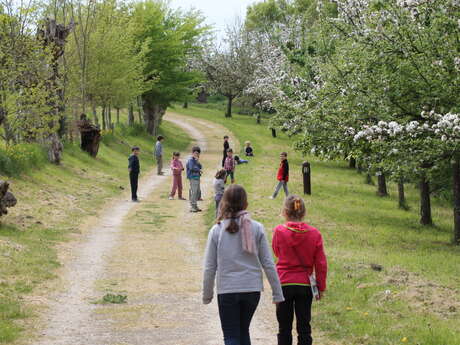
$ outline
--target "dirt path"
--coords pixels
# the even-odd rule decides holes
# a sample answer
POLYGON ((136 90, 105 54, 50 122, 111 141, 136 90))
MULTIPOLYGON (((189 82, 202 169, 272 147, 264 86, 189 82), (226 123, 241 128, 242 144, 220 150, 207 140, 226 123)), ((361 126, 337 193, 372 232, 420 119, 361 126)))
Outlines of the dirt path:
MULTIPOLYGON (((222 339, 216 305, 202 306, 200 297, 202 256, 207 232, 203 215, 189 213, 188 202, 167 200, 170 183, 170 176, 159 177, 152 174, 143 178, 139 194, 143 203, 133 204, 127 199, 116 202, 100 218, 79 243, 72 248, 71 258, 64 269, 62 289, 51 296, 47 302, 49 308, 44 321, 45 328, 33 343, 39 345, 168 345, 217 345, 222 343, 222 339), (108 292, 128 295, 128 303, 119 305, 107 305, 94 303, 108 292)), ((221 156, 221 139, 224 134, 230 134, 224 127, 202 120, 194 120, 175 114, 168 114, 165 119, 178 125, 188 132, 197 144, 203 148, 202 159, 206 172, 202 180, 204 212, 212 201, 212 178, 221 156)), ((256 319, 254 327, 255 344, 270 345, 273 338, 271 330, 268 339, 263 339, 261 326, 267 322, 256 319)), ((187 154, 183 154, 182 159, 187 159, 187 154)), ((188 194, 185 185, 184 197, 188 194)), ((268 292, 264 297, 269 300, 268 292)))

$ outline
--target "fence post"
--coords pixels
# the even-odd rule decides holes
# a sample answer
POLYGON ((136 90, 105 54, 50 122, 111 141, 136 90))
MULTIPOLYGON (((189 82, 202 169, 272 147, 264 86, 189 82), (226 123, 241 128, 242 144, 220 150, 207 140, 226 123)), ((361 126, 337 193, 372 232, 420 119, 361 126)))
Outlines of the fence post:
POLYGON ((311 194, 311 166, 309 162, 304 162, 302 165, 303 182, 304 190, 304 194, 312 195, 311 194))

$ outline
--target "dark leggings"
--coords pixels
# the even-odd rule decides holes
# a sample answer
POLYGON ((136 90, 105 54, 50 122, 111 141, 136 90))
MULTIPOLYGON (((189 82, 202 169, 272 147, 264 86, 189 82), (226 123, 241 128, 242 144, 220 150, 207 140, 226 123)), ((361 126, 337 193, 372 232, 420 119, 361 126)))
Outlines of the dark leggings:
POLYGON ((292 336, 292 329, 294 314, 295 313, 297 323, 298 345, 312 345, 311 328, 310 324, 311 318, 311 307, 313 297, 310 286, 293 285, 291 286, 283 286, 283 293, 285 301, 277 305, 277 309, 276 312, 279 325, 278 341, 278 345, 292 345, 293 341, 292 336))
POLYGON ((225 345, 251 345, 249 330, 250 323, 260 300, 260 292, 251 292, 247 293, 236 293, 218 294, 218 300, 219 312, 224 338, 225 345))

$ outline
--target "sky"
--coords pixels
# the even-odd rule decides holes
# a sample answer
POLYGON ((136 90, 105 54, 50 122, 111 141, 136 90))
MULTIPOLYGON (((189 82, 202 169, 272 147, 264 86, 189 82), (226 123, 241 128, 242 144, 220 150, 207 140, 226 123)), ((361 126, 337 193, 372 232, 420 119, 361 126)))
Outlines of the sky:
POLYGON ((172 0, 171 3, 174 8, 181 8, 186 10, 192 8, 200 10, 207 19, 207 24, 213 24, 218 37, 222 37, 222 35, 226 25, 232 24, 237 16, 244 18, 247 6, 251 4, 263 0, 172 0))

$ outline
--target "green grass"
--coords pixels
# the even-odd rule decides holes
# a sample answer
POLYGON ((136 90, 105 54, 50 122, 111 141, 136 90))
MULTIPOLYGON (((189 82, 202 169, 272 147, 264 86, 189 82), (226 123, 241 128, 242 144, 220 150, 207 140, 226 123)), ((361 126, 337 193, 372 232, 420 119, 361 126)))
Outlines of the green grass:
MULTIPOLYGON (((301 195, 303 190, 301 182, 301 164, 305 159, 312 163, 312 196, 305 197, 308 211, 307 222, 319 228, 324 237, 329 263, 329 285, 326 299, 320 303, 315 304, 314 327, 323 330, 330 338, 340 340, 343 344, 356 345, 362 344, 377 345, 411 344, 430 345, 460 345, 460 331, 458 327, 460 317, 460 248, 450 245, 453 224, 452 211, 442 200, 433 200, 434 227, 424 227, 419 224, 417 189, 407 185, 408 204, 412 208, 408 211, 398 210, 396 185, 390 183, 390 198, 379 198, 376 194, 376 187, 364 184, 364 177, 349 169, 345 162, 324 162, 312 157, 303 157, 292 149, 293 140, 281 134, 275 139, 271 137, 266 119, 259 126, 253 117, 235 115, 230 119, 225 119, 221 110, 193 105, 186 109, 176 108, 176 112, 213 121, 224 125, 236 135, 241 144, 250 139, 256 154, 249 164, 236 167, 236 182, 245 186, 249 194, 250 209, 254 218, 262 222, 267 228, 267 234, 277 224, 284 221, 279 216, 283 197, 273 201, 267 198, 273 190, 280 151, 288 151, 291 171, 290 191, 301 195), (381 273, 370 269, 371 262, 383 265, 384 269, 381 273)), ((206 216, 208 224, 213 222, 213 208, 206 216)))
MULTIPOLYGON (((66 143, 61 166, 44 163, 33 169, 23 169, 20 177, 8 179, 11 184, 11 190, 18 199, 18 205, 10 211, 10 215, 0 219, 0 343, 9 343, 18 338, 23 332, 24 320, 34 314, 34 310, 22 301, 24 296, 33 293, 38 284, 55 277, 56 268, 60 266, 55 248, 57 244, 70 239, 72 234, 78 233, 82 222, 95 215, 112 199, 121 195, 123 189, 129 189, 127 167, 128 163, 127 159, 132 145, 140 146, 141 174, 149 171, 154 165, 152 152, 155 141, 137 126, 133 128, 119 126, 114 132, 105 134, 96 160, 80 150, 78 142, 66 143)), ((190 137, 179 128, 165 121, 161 127, 160 134, 165 135, 165 157, 170 157, 173 151, 183 151, 190 143, 190 137)), ((0 180, 7 178, 0 175, 0 180)))

